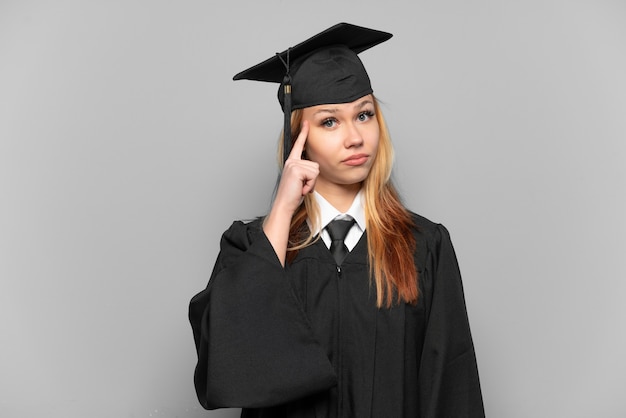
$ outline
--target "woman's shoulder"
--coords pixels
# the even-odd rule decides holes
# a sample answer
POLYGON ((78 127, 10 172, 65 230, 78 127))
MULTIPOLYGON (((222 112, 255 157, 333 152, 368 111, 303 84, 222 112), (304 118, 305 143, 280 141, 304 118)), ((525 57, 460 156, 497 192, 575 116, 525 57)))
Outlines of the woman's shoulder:
POLYGON ((245 220, 237 220, 233 221, 229 228, 224 231, 222 238, 222 242, 229 242, 239 247, 243 247, 254 241, 257 235, 262 233, 262 229, 263 217, 257 217, 257 218, 245 220))
POLYGON ((409 211, 415 226, 414 228, 416 239, 425 241, 429 244, 429 248, 432 245, 438 246, 442 239, 449 239, 449 233, 446 227, 442 224, 431 220, 423 216, 411 211, 409 211))
POLYGON ((449 232, 443 224, 434 221, 410 211, 414 224, 414 236, 416 240, 416 245, 415 262, 419 271, 424 271, 429 263, 439 259, 442 253, 445 248, 452 248, 451 238, 449 232))

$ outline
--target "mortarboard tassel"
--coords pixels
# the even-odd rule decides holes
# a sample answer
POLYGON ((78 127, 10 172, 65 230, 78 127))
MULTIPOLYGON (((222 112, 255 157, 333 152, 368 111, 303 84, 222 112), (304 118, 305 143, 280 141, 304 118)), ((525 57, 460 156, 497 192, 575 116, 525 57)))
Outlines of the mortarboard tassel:
POLYGON ((290 153, 291 143, 291 90, 290 77, 286 74, 284 82, 284 124, 284 144, 283 163, 286 161, 290 153))
POLYGON ((291 93, 291 81, 289 60, 291 47, 287 51, 287 61, 283 60, 279 53, 275 53, 286 68, 286 73, 283 78, 284 100, 283 110, 284 116, 284 123, 283 136, 284 140, 283 149, 283 164, 287 159, 291 150, 291 110, 292 106, 291 93))

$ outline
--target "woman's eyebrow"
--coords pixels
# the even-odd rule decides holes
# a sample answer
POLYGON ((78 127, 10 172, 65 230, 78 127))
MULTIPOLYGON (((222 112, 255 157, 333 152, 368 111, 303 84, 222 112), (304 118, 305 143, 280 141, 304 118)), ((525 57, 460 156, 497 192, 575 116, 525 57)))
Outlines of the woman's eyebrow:
POLYGON ((369 100, 365 100, 355 105, 356 110, 357 109, 360 109, 364 107, 369 104, 373 105, 373 101, 369 100))
MULTIPOLYGON (((318 110, 313 114, 316 115, 320 113, 329 113, 333 114, 338 112, 340 110, 337 108, 323 108, 318 110)), ((356 104, 355 104, 354 108, 356 109, 360 109, 366 106, 367 105, 373 105, 373 101, 369 100, 365 100, 356 104)))
POLYGON ((338 109, 336 108, 322 108, 324 109, 320 109, 315 112, 314 115, 316 115, 320 113, 333 113, 333 114, 338 112, 338 109))

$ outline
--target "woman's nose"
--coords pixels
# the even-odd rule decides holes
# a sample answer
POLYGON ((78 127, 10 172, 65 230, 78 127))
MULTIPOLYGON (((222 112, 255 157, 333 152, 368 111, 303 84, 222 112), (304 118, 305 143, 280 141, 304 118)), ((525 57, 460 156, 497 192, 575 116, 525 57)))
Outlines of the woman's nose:
POLYGON ((353 123, 348 125, 346 134, 345 143, 347 148, 362 145, 363 141, 362 135, 358 127, 353 123))

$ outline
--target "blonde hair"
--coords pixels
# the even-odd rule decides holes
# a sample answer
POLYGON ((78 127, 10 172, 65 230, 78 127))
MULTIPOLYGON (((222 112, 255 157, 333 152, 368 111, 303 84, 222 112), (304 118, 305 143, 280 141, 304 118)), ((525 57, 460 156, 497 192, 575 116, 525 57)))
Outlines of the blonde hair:
MULTIPOLYGON (((395 293, 396 301, 414 304, 418 297, 418 281, 417 272, 413 259, 416 246, 415 238, 413 234, 415 226, 412 216, 402 203, 391 179, 394 155, 391 139, 381 110, 377 100, 373 97, 375 113, 380 130, 378 151, 368 177, 363 182, 364 206, 365 210, 370 278, 376 286, 378 307, 392 307, 395 293)), ((299 250, 313 243, 316 239, 312 231, 320 230, 320 210, 312 194, 304 196, 303 202, 292 218, 287 253, 287 262, 293 261, 299 250), (306 223, 307 217, 313 223, 313 229, 309 230, 306 223)), ((292 143, 298 137, 302 120, 302 109, 292 111, 292 143)), ((282 168, 282 133, 279 145, 279 164, 282 168)))

